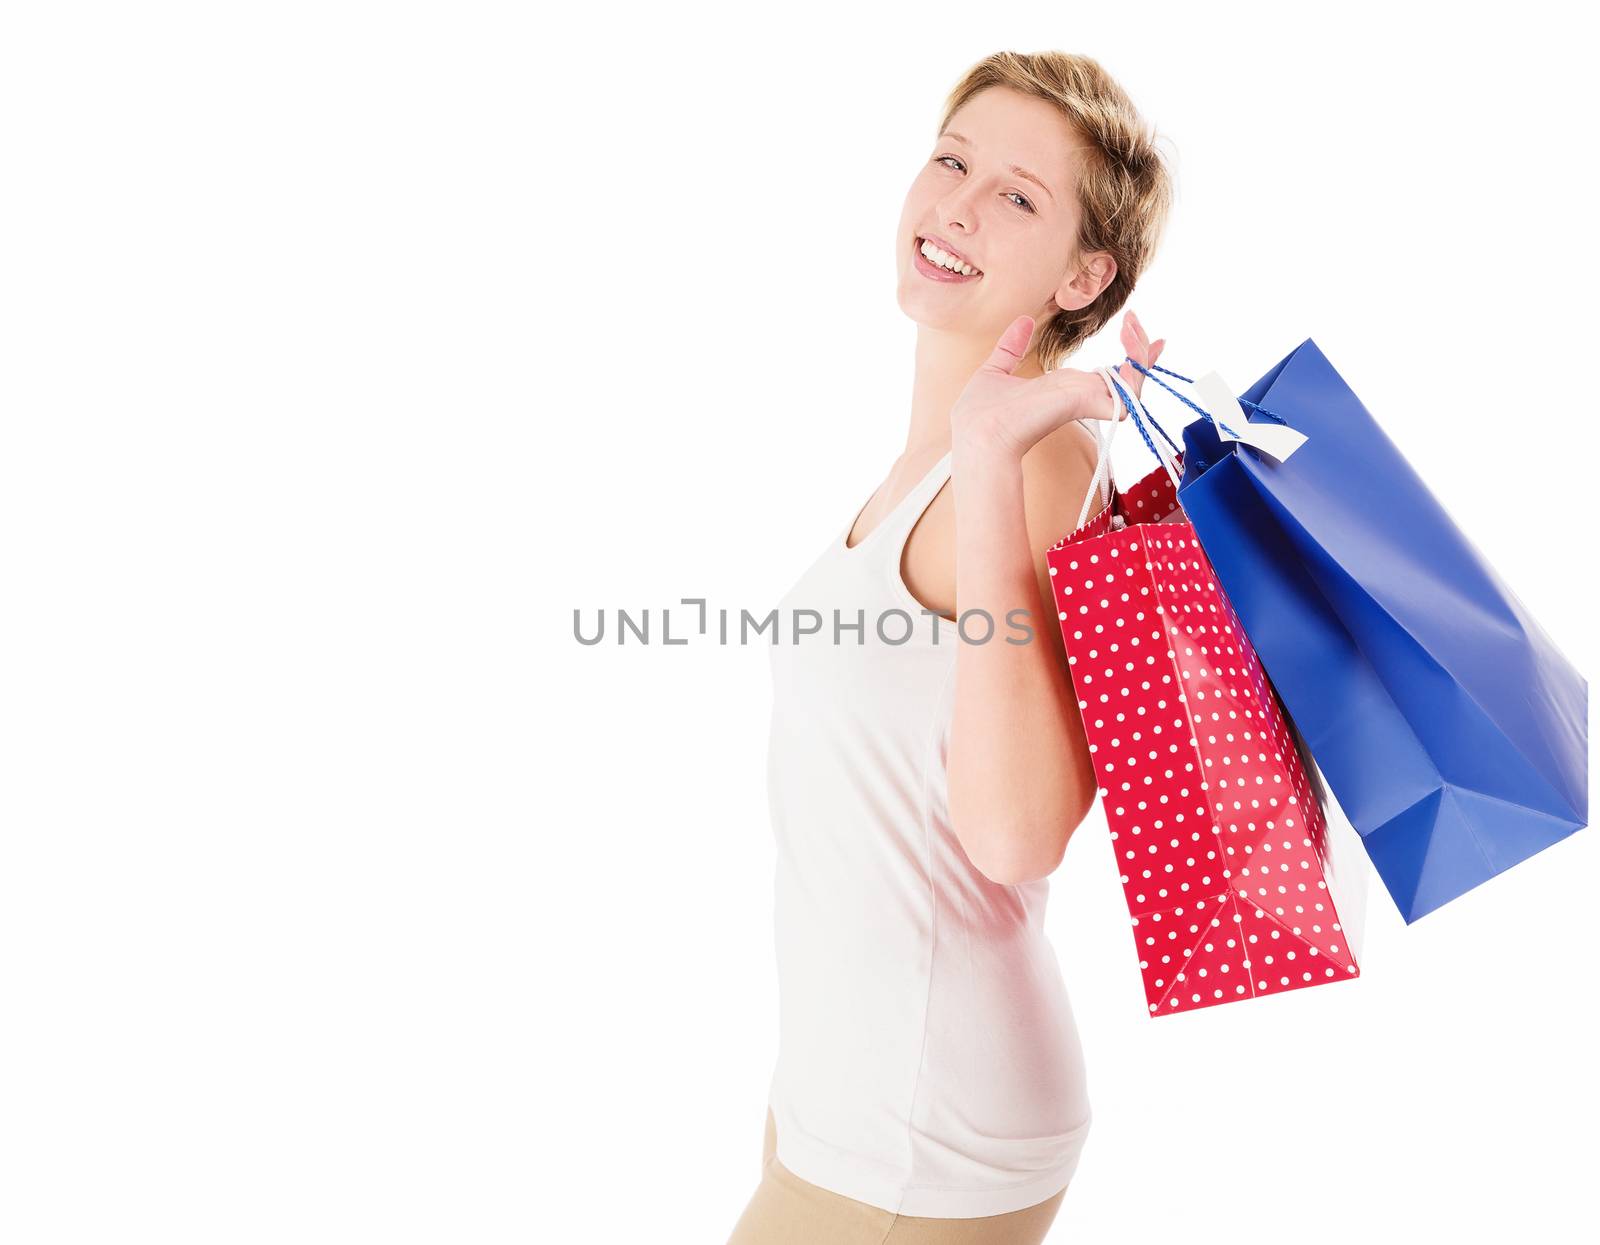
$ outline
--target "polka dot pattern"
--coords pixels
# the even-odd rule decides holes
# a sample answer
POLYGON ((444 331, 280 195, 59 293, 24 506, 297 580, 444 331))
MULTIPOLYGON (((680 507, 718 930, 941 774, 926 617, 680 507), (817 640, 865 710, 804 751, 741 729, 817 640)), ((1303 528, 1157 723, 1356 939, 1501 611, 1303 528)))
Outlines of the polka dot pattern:
POLYGON ((1046 552, 1063 638, 1127 900, 1150 1012, 1160 1016, 1359 976, 1330 891, 1326 822, 1278 700, 1177 499, 1170 477, 1159 467, 1046 552))

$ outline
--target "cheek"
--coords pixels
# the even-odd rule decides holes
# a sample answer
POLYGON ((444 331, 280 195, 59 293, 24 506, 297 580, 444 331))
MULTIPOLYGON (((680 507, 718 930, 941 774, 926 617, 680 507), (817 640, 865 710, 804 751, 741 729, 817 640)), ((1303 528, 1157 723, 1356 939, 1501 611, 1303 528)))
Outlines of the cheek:
POLYGON ((920 215, 914 188, 908 193, 903 205, 898 224, 900 231, 904 233, 914 228, 920 215))
POLYGON ((990 260, 985 279, 991 288, 991 294, 1003 296, 1009 302, 1031 305, 1049 297, 1058 284, 1053 263, 1043 257, 1033 240, 1021 235, 1006 238, 1003 242, 997 242, 995 235, 991 230, 990 245, 984 254, 990 260))
POLYGON ((946 183, 931 166, 918 174, 908 189, 902 215, 903 220, 914 226, 927 221, 935 221, 937 216, 937 204, 946 191, 946 183))
POLYGON ((1048 301, 1059 288, 1067 268, 1068 248, 1058 245, 1054 239, 1044 240, 1036 233, 1030 235, 1022 230, 1004 249, 1004 283, 1008 291, 1020 301, 1030 305, 1048 301))

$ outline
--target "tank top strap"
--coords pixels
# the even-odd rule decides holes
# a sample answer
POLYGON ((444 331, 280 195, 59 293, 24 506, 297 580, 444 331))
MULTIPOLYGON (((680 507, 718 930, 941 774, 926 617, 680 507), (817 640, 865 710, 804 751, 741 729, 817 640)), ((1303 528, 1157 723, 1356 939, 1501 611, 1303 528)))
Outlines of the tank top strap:
POLYGON ((879 524, 883 530, 877 543, 880 550, 891 550, 897 566, 901 550, 913 527, 951 475, 953 451, 947 450, 905 497, 879 524))

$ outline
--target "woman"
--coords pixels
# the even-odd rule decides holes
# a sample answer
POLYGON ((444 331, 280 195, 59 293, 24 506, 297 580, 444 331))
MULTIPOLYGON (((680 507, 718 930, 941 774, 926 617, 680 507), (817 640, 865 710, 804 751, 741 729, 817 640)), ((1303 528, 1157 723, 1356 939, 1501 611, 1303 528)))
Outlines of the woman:
MULTIPOLYGON (((1118 417, 1108 376, 1052 366, 1115 315, 1153 255, 1171 199, 1170 178, 1127 95, 1088 57, 1000 53, 977 64, 951 94, 928 161, 911 186, 898 227, 900 307, 919 325, 907 447, 881 486, 779 603, 779 621, 796 618, 794 638, 775 636, 768 785, 778 852, 775 902, 781 1042, 770 1088, 762 1178, 729 1243, 1041 1242, 1058 1210, 1091 1123, 1080 1044, 1058 963, 1043 930, 1047 880, 1098 794, 1051 593, 1044 551, 1081 522, 1095 483, 1098 439, 1080 421, 1118 417), (805 612, 816 611, 821 629, 799 634, 805 612)), ((1130 312, 1121 333, 1128 356, 1149 367, 1160 355, 1130 312)), ((1143 377, 1125 362, 1119 374, 1136 394, 1143 377)))

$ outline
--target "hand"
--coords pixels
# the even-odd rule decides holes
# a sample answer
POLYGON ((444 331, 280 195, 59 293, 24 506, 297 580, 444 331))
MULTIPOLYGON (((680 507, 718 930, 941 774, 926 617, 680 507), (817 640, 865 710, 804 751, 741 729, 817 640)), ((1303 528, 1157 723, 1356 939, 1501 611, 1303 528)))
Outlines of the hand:
MULTIPOLYGON (((1064 367, 1036 377, 1017 377, 1012 374, 1025 355, 1036 324, 1031 316, 1020 316, 1005 330, 988 360, 973 374, 951 411, 953 441, 996 449, 1019 460, 1033 445, 1071 419, 1110 419, 1114 411, 1103 379, 1094 372, 1064 367)), ((1152 345, 1131 309, 1124 316, 1120 338, 1126 355, 1148 369, 1156 362, 1165 344, 1163 338, 1152 345)), ((1137 398, 1144 376, 1125 361, 1117 373, 1137 398)), ((1126 409, 1118 405, 1116 418, 1126 418, 1126 409)))

